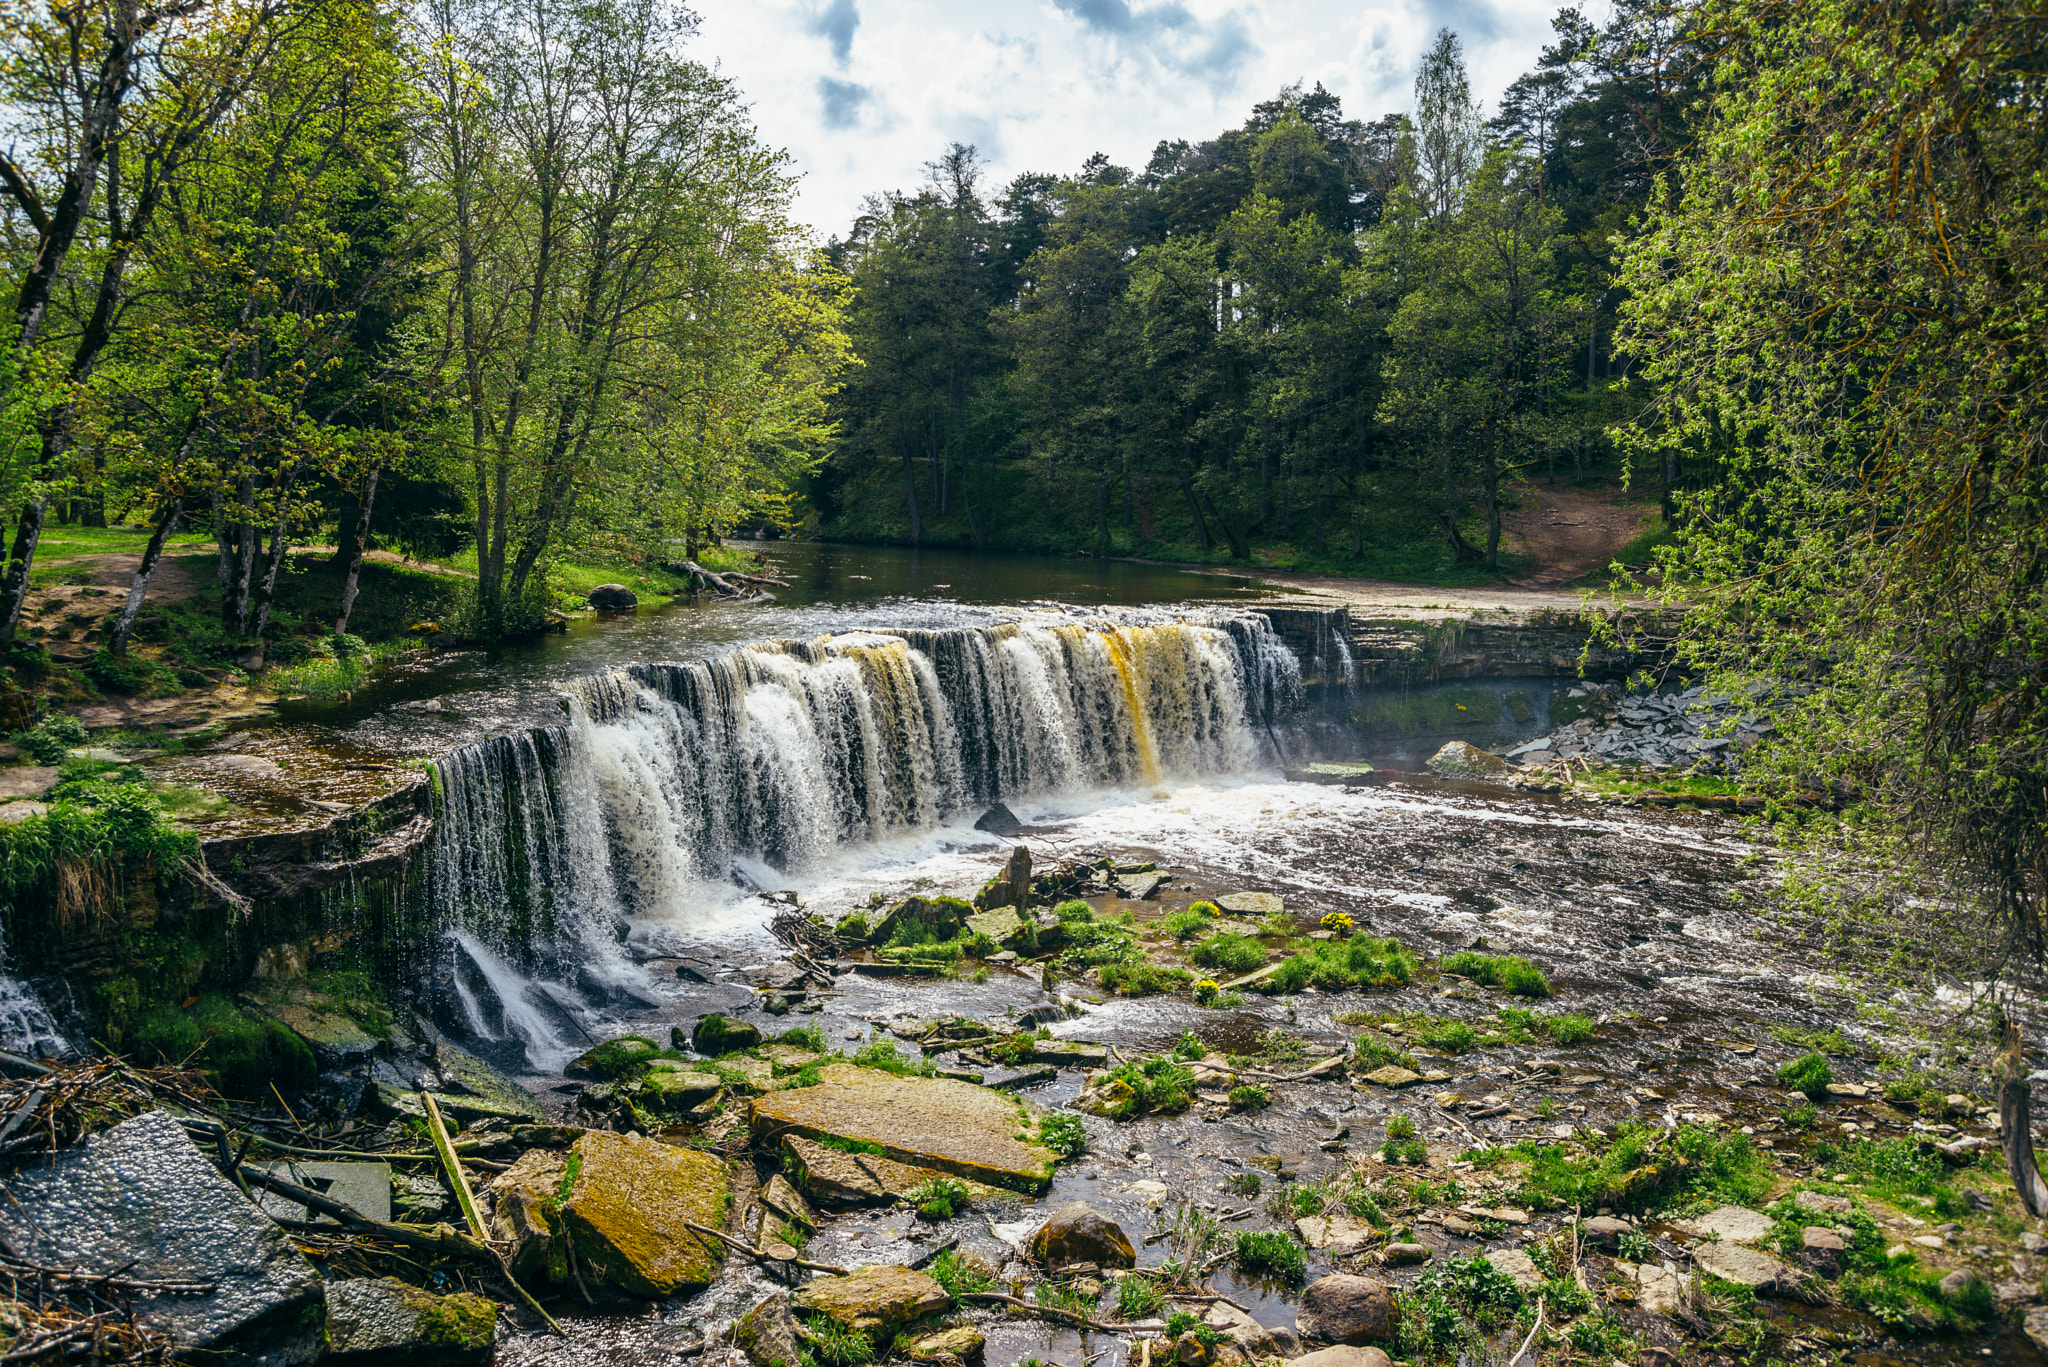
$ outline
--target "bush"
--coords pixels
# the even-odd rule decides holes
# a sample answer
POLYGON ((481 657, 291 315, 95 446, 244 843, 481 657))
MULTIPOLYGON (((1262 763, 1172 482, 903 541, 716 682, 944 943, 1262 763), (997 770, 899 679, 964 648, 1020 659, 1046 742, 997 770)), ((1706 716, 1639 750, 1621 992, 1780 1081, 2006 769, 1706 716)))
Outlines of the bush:
POLYGON ((1812 1098, 1818 1099, 1826 1094, 1826 1089, 1833 1080, 1831 1065, 1823 1054, 1809 1053, 1778 1067, 1776 1075, 1779 1082, 1786 1089, 1801 1092, 1812 1098))
POLYGON ((1217 918, 1222 916, 1222 910, 1219 905, 1212 901, 1203 900, 1192 903, 1187 909, 1188 912, 1201 915, 1210 918, 1217 918))
POLYGON ((58 740, 67 747, 75 748, 87 745, 89 740, 89 732, 79 717, 65 713, 56 713, 44 719, 38 726, 38 730, 58 740))
POLYGON ((1177 940, 1186 941, 1201 935, 1212 922, 1213 918, 1189 909, 1166 916, 1159 923, 1162 931, 1177 940))
POLYGON ((1243 1197, 1257 1197, 1262 1191, 1262 1178, 1258 1172, 1246 1169, 1233 1173, 1226 1181, 1226 1188, 1233 1194, 1243 1197))
POLYGON ((1087 1144, 1085 1127, 1080 1117, 1070 1112, 1056 1111, 1047 1115, 1040 1125, 1038 1142, 1062 1158, 1073 1158, 1085 1151, 1087 1144))
POLYGON ((1198 965, 1240 975, 1254 971, 1266 962, 1266 951, 1256 940, 1236 934, 1220 933, 1209 936, 1194 947, 1189 957, 1198 965))
POLYGON ((1270 1095, 1266 1089, 1260 1086, 1249 1084, 1243 1084, 1233 1088, 1228 1094, 1229 1101, 1232 1107, 1238 1110, 1249 1111, 1262 1109, 1270 1103, 1270 1095))
POLYGON ((1087 902, 1079 899, 1072 899, 1059 904, 1052 910, 1055 917, 1064 925, 1087 923, 1094 921, 1094 910, 1087 902))
POLYGON ((930 1221, 950 1219, 958 1211, 965 1210, 968 1205, 968 1190, 961 1181, 949 1177, 933 1177, 904 1192, 905 1199, 914 1207, 921 1218, 930 1221))
POLYGON ((1254 1273, 1265 1273, 1290 1282, 1298 1282, 1304 1279, 1307 1266, 1306 1251, 1293 1235, 1280 1230, 1249 1230, 1236 1233, 1234 1262, 1241 1270, 1254 1273))

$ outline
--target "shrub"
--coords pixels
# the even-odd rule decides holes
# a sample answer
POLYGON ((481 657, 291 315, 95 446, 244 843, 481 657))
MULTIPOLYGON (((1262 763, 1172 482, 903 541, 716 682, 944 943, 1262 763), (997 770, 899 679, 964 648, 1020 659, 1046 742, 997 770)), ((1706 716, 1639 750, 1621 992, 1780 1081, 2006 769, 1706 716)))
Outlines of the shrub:
POLYGON ((1809 1053, 1779 1066, 1776 1075, 1779 1082, 1785 1089, 1801 1092, 1815 1099, 1825 1095, 1828 1085, 1833 1081, 1832 1070, 1827 1058, 1819 1053, 1809 1053))
POLYGON ((1332 912, 1320 917, 1319 926, 1332 932, 1340 938, 1347 937, 1353 933, 1356 925, 1355 918, 1346 913, 1332 912))
POLYGON ((1070 1112, 1059 1111, 1048 1114, 1040 1124, 1038 1142, 1063 1158, 1072 1158, 1084 1152, 1087 1146, 1087 1135, 1080 1117, 1070 1112))
POLYGON ((1056 918, 1063 924, 1069 925, 1092 922, 1094 918, 1094 910, 1087 902, 1079 899, 1072 899, 1058 904, 1053 910, 1056 918))
POLYGON ((37 729, 58 740, 67 747, 75 748, 85 746, 89 740, 89 732, 79 717, 65 713, 56 713, 44 719, 37 729))
POLYGON ((1189 912, 1212 918, 1220 917, 1223 913, 1219 905, 1212 901, 1204 900, 1192 903, 1187 909, 1189 912))
POLYGON ((1148 1277, 1132 1275, 1123 1278, 1118 1287, 1116 1312, 1119 1319, 1126 1321, 1144 1319, 1156 1313, 1164 1305, 1164 1295, 1159 1285, 1148 1277))
POLYGON ((1414 1120, 1406 1115, 1398 1114, 1389 1118, 1385 1124, 1385 1132, 1389 1138, 1397 1141, 1415 1138, 1418 1132, 1414 1120))
POLYGON ((1308 985, 1326 991, 1366 988, 1390 989, 1411 983, 1418 963, 1412 955, 1392 939, 1380 940, 1367 936, 1356 936, 1348 940, 1324 942, 1289 957, 1255 988, 1263 992, 1297 992, 1308 985))
POLYGON ((1234 974, 1243 974, 1256 970, 1266 962, 1266 951, 1256 940, 1236 934, 1220 933, 1209 936, 1194 947, 1189 956, 1196 964, 1234 974))
POLYGON ((1232 1174, 1225 1184, 1227 1190, 1236 1195, 1244 1197, 1257 1197, 1262 1192, 1262 1178, 1256 1171, 1241 1170, 1232 1174))
POLYGON ((1233 1088, 1228 1095, 1231 1106, 1239 1110, 1255 1110, 1262 1109, 1270 1103, 1270 1096, 1267 1090, 1259 1085, 1243 1084, 1233 1088))
POLYGON ((1186 941, 1201 935, 1212 922, 1212 918, 1190 909, 1168 915, 1160 921, 1160 930, 1177 940, 1186 941))
POLYGON ((1390 1140, 1381 1146, 1381 1154, 1384 1162, 1421 1166, 1427 1162, 1427 1147, 1418 1137, 1404 1140, 1390 1140))
POLYGON ((1300 1282, 1305 1276, 1307 1265, 1306 1251, 1293 1235, 1280 1230, 1247 1230, 1236 1233, 1234 1261, 1241 1270, 1254 1273, 1265 1273, 1290 1282, 1300 1282))

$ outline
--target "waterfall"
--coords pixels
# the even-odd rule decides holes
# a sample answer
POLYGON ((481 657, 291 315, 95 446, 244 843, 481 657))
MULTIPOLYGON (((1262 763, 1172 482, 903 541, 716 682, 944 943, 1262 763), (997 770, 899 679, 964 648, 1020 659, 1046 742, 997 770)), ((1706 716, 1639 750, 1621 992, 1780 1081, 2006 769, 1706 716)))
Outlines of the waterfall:
MULTIPOLYGON (((68 1057, 73 1051, 71 1044, 63 1035, 51 1013, 32 987, 0 968, 0 1050, 29 1057, 68 1057)), ((4 945, 0 945, 0 963, 4 963, 4 945)))
POLYGON ((1041 612, 993 627, 857 633, 752 643, 705 662, 640 665, 587 677, 568 687, 563 723, 470 745, 438 762, 439 815, 425 883, 431 921, 453 931, 449 1015, 486 1039, 516 1035, 533 1047, 563 1008, 561 983, 587 998, 636 993, 637 974, 619 946, 623 925, 641 917, 688 923, 696 911, 730 900, 737 875, 801 876, 847 848, 917 834, 1004 800, 1241 773, 1279 762, 1279 732, 1302 697, 1298 664, 1262 615, 1222 611, 1167 618, 1135 612, 1082 618, 1041 612), (531 980, 519 986, 505 978, 511 963, 531 980))

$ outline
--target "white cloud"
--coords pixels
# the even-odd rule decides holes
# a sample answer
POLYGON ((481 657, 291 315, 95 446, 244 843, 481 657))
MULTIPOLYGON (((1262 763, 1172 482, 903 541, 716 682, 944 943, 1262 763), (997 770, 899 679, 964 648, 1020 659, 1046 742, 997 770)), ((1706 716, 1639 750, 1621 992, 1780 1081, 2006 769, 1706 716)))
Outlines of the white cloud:
POLYGON ((1323 84, 1342 98, 1348 116, 1370 118, 1409 107, 1414 69, 1437 28, 1448 23, 1464 38, 1475 91, 1489 101, 1535 60, 1549 35, 1550 6, 1487 0, 1024 0, 755 0, 751 3, 703 4, 693 56, 718 63, 744 90, 764 140, 789 150, 804 177, 797 210, 823 236, 844 231, 867 193, 917 185, 926 162, 953 140, 975 143, 989 163, 992 187, 1025 170, 1070 172, 1097 150, 1123 165, 1142 167, 1160 138, 1200 140, 1242 122, 1253 104, 1295 80, 1323 84))

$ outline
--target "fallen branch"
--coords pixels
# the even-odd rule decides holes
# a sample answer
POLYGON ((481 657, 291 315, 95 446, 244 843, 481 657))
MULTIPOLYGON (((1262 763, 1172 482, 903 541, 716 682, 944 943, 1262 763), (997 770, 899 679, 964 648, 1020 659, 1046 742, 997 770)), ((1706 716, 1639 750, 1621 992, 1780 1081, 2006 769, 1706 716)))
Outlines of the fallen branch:
POLYGON ((83 1286, 144 1293, 206 1295, 217 1290, 217 1283, 154 1281, 131 1278, 117 1274, 92 1274, 42 1265, 8 1254, 0 1254, 0 1273, 17 1278, 34 1278, 83 1286))
POLYGON ((1539 1296, 1535 1321, 1528 1335, 1514 1355, 1509 1360, 1509 1367, 1516 1367, 1522 1360, 1542 1330, 1544 1315, 1544 1299, 1539 1296))
POLYGON ((244 1164, 236 1170, 246 1184, 261 1188, 337 1220, 347 1230, 439 1254, 498 1262, 496 1251, 445 1225, 426 1227, 398 1224, 376 1220, 329 1196, 278 1177, 263 1169, 244 1164))
POLYGON ((1131 1327, 1102 1322, 1074 1313, 1047 1306, 1038 1305, 1004 1293, 990 1292, 962 1292, 957 1297, 959 1301, 987 1304, 1002 1304, 1074 1327, 1104 1332, 1126 1332, 1131 1327))
POLYGON ((472 1233, 479 1244, 487 1249, 513 1291, 526 1306, 540 1316, 558 1336, 567 1337, 566 1332, 517 1280, 504 1253, 493 1245, 465 1173, 445 1129, 436 1100, 431 1092, 422 1090, 419 1094, 424 1107, 429 1136, 472 1233))
POLYGON ((1340 1054, 1321 1061, 1301 1073, 1285 1075, 1276 1074, 1249 1067, 1234 1069, 1233 1071, 1274 1081, 1285 1082, 1304 1080, 1320 1075, 1330 1070, 1333 1066, 1342 1064, 1348 1056, 1340 1054))
POLYGON ((777 1266, 793 1266, 806 1270, 817 1271, 833 1275, 848 1275, 848 1270, 842 1267, 813 1262, 800 1257, 780 1258, 727 1233, 684 1219, 683 1224, 693 1232, 714 1238, 766 1265, 777 1266))

